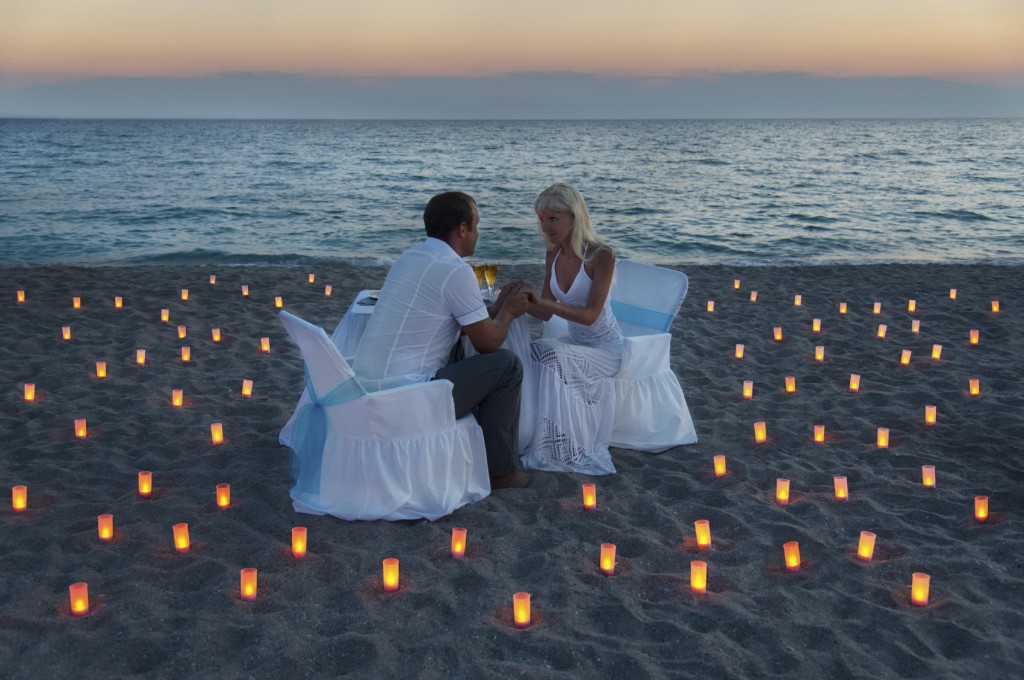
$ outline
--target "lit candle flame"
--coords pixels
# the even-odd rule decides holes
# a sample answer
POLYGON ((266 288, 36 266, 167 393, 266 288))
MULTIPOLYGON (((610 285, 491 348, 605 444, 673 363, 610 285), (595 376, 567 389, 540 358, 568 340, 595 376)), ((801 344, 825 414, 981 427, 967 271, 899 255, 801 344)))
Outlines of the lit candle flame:
POLYGON ((80 582, 69 585, 70 608, 73 615, 80 616, 87 614, 89 609, 89 605, 88 586, 86 582, 80 582))
POLYGON ((812 320, 812 332, 817 333, 821 332, 821 319, 816 318, 812 320))
POLYGON ((739 289, 740 287, 741 282, 740 279, 735 279, 734 282, 734 289, 739 289))
POLYGON ((145 365, 146 357, 146 349, 137 349, 136 354, 136 362, 139 366, 145 365))
POLYGON ((849 388, 851 392, 858 392, 860 388, 860 384, 861 376, 858 374, 850 374, 849 388))
POLYGON ((714 309, 715 305, 714 301, 709 300, 707 303, 706 308, 707 312, 714 312, 714 309))
POLYGON ((187 334, 187 329, 185 325, 179 325, 177 328, 178 336, 179 340, 185 338, 187 334))
POLYGON ((927 573, 916 572, 912 574, 911 597, 912 604, 919 606, 925 606, 929 603, 930 577, 927 573))
POLYGON ((722 477, 727 474, 726 459, 725 455, 720 454, 714 456, 713 460, 714 462, 715 477, 722 477))
POLYGON ((766 425, 764 421, 758 421, 754 423, 755 442, 760 444, 765 442, 767 437, 766 432, 766 425))
POLYGON ((215 486, 216 492, 216 503, 219 508, 229 508, 231 500, 230 484, 224 483, 220 483, 215 486))
POLYGON ((596 508, 596 484, 592 483, 587 483, 582 485, 582 489, 583 505, 586 510, 592 510, 596 508))
POLYGON ((942 345, 938 344, 934 344, 932 348, 931 356, 933 360, 939 360, 941 356, 942 350, 942 345))
POLYGON ((74 419, 74 427, 75 437, 79 439, 83 439, 87 437, 87 423, 86 419, 74 419))
POLYGON ((788 393, 794 393, 796 390, 796 381, 795 376, 785 376, 785 391, 788 393))
POLYGON ((695 535, 697 546, 699 550, 705 550, 711 547, 711 535, 709 523, 709 520, 697 520, 695 523, 695 535))
POLYGON ((825 440, 825 425, 816 424, 814 427, 814 433, 813 438, 815 443, 823 443, 825 440))
POLYGON ((186 302, 189 298, 189 293, 188 289, 181 289, 181 300, 186 302))
POLYGON ((138 474, 138 494, 142 497, 149 497, 152 492, 152 471, 140 471, 138 474))
POLYGON ((307 539, 308 533, 306 527, 297 526, 292 528, 291 535, 292 553, 294 558, 301 559, 305 557, 307 553, 307 539))
POLYGON ((875 302, 873 306, 873 314, 877 315, 881 313, 881 308, 882 306, 880 302, 875 302))
POLYGON ((96 374, 98 378, 106 378, 107 374, 107 368, 105 362, 100 361, 96 363, 96 374))
POLYGON ((735 358, 742 359, 744 355, 745 348, 743 344, 736 344, 735 349, 735 358))
POLYGON ((18 290, 17 292, 17 296, 16 298, 18 303, 24 303, 26 300, 26 295, 24 290, 18 290))
POLYGON ((63 340, 68 341, 72 339, 71 326, 62 326, 62 336, 63 340))
POLYGON ((999 313, 1000 309, 1000 302, 997 300, 992 300, 991 303, 991 311, 994 313, 999 313))
POLYGON ((616 559, 616 545, 608 543, 602 543, 600 550, 600 561, 599 559, 600 570, 604 575, 609 576, 614 574, 616 559))
POLYGON ((753 393, 753 381, 748 380, 743 382, 743 387, 742 392, 743 398, 748 400, 752 399, 753 393))
POLYGON ((757 291, 751 291, 750 296, 750 302, 756 302, 758 294, 757 291))
POLYGON ((979 330, 975 329, 971 329, 969 336, 969 341, 971 345, 979 345, 979 330))
POLYGON ((818 362, 823 362, 824 360, 825 350, 824 346, 815 346, 815 360, 818 362))
POLYGON ((980 379, 969 379, 969 391, 970 395, 975 396, 980 395, 980 379))
POLYGON ((889 444, 889 428, 878 427, 877 430, 876 443, 877 441, 877 447, 881 449, 884 448, 888 448, 889 444))
POLYGON ((190 347, 184 346, 181 349, 181 359, 184 364, 190 362, 190 347))
POLYGON ((325 292, 325 296, 331 296, 333 288, 332 285, 327 285, 326 284, 324 294, 325 292))
POLYGON ((773 327, 773 336, 775 341, 782 341, 783 337, 782 327, 773 327))
POLYGON ((901 354, 900 363, 901 365, 905 366, 909 365, 912 354, 911 350, 903 350, 901 354))
POLYGON ((839 313, 844 316, 847 312, 847 303, 845 302, 840 302, 839 305, 839 313))
POLYGON ((705 594, 707 589, 707 563, 702 560, 693 560, 690 564, 691 568, 690 573, 690 581, 691 591, 697 594, 705 594))
POLYGON ((169 310, 167 309, 161 309, 161 311, 160 318, 161 322, 167 323, 169 320, 169 310))
POLYGON ((308 276, 308 283, 312 285, 315 281, 315 274, 311 273, 308 276))
POLYGON ((978 522, 986 522, 989 516, 989 498, 986 496, 975 496, 975 517, 978 522))
POLYGON ((383 560, 383 587, 386 592, 396 592, 399 588, 399 560, 395 558, 388 558, 383 560))
POLYGON ((877 331, 877 338, 884 339, 886 335, 887 327, 885 324, 879 324, 877 331))
POLYGON ((172 389, 172 407, 178 408, 182 407, 183 403, 183 390, 179 389, 172 389))
POLYGON ((240 596, 243 601, 255 601, 258 589, 258 572, 256 568, 243 568, 240 572, 240 596))
POLYGON ((244 379, 242 385, 242 397, 251 397, 252 393, 253 385, 253 380, 249 379, 244 379))
POLYGON ((937 414, 937 407, 934 405, 925 405, 925 421, 927 425, 932 425, 936 424, 937 414))
POLYGON ((249 295, 249 286, 247 285, 242 285, 241 288, 242 296, 244 297, 248 297, 249 295))
POLYGON ((800 568, 801 561, 799 549, 799 545, 797 541, 791 541, 784 544, 784 554, 786 567, 788 571, 798 571, 800 568))
POLYGON ((114 534, 113 529, 113 514, 100 514, 98 517, 98 539, 102 542, 111 542, 114 534))
POLYGON ((837 501, 844 501, 849 499, 848 491, 848 484, 846 476, 836 476, 834 479, 834 487, 835 497, 837 501))
POLYGON ((224 440, 223 433, 223 428, 222 423, 212 423, 210 427, 211 427, 211 434, 212 444, 217 445, 222 444, 224 440))
POLYGON ((908 301, 908 312, 912 313, 916 311, 916 300, 912 299, 908 301))
POLYGON ((270 341, 269 337, 264 337, 260 339, 261 351, 267 354, 270 350, 270 341))
POLYGON ((920 320, 914 319, 912 322, 911 329, 913 334, 919 334, 920 330, 920 326, 921 324, 920 320))
POLYGON ((282 308, 283 306, 283 300, 281 296, 276 296, 275 299, 275 307, 278 308, 282 308))
POLYGON ((213 342, 221 342, 221 332, 219 328, 212 328, 211 333, 213 342))
POLYGON ((870 562, 872 559, 876 540, 876 536, 873 532, 867 531, 861 531, 857 551, 857 556, 860 561, 870 562))
POLYGON ((123 308, 123 300, 121 296, 115 296, 114 301, 114 305, 116 309, 120 309, 123 308))
POLYGON ((27 486, 23 485, 17 485, 12 487, 12 509, 16 512, 20 512, 26 509, 27 505, 27 486))
POLYGON ((452 531, 450 551, 452 557, 460 559, 464 557, 467 545, 467 529, 460 527, 454 527, 452 531))
POLYGON ((936 485, 936 474, 934 465, 922 465, 922 485, 929 488, 934 488, 936 485))
POLYGON ((79 297, 73 297, 73 309, 77 310, 81 308, 81 298, 79 297))
POLYGON ((188 523, 178 523, 173 525, 172 529, 175 548, 178 553, 187 553, 190 549, 190 540, 188 527, 188 523))
POLYGON ((949 291, 949 298, 953 300, 957 299, 957 289, 953 288, 952 287, 949 291))
POLYGON ((518 628, 524 628, 529 626, 531 621, 531 613, 530 594, 525 592, 518 592, 513 595, 513 613, 515 626, 518 628))
POLYGON ((209 281, 211 285, 215 285, 216 283, 216 275, 210 275, 209 280, 209 281))
POLYGON ((776 485, 776 502, 782 505, 787 505, 789 501, 790 489, 790 479, 778 478, 776 485))
POLYGON ((35 401, 36 397, 36 388, 35 384, 31 383, 24 383, 24 400, 27 402, 31 402, 35 401))

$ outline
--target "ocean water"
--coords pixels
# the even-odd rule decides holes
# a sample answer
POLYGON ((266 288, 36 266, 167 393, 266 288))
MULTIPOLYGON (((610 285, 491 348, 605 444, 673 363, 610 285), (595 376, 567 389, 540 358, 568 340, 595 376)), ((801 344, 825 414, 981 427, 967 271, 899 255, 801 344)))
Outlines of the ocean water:
POLYGON ((707 263, 775 265, 886 262, 1024 262, 1024 120, 598 121, 147 121, 0 120, 0 265, 112 265, 153 263, 300 264, 334 261, 386 263, 423 235, 421 212, 430 195, 453 188, 471 193, 479 203, 482 230, 476 257, 507 263, 540 262, 543 256, 531 204, 538 192, 554 181, 570 182, 586 195, 595 227, 623 256, 656 263, 707 263))

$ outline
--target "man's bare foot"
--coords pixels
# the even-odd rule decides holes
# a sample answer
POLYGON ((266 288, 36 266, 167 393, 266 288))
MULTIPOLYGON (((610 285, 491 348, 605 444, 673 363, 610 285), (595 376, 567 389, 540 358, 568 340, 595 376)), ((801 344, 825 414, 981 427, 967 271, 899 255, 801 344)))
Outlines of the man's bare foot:
POLYGON ((532 475, 525 472, 514 472, 507 475, 490 478, 491 490, 509 488, 526 488, 530 486, 532 482, 532 475))

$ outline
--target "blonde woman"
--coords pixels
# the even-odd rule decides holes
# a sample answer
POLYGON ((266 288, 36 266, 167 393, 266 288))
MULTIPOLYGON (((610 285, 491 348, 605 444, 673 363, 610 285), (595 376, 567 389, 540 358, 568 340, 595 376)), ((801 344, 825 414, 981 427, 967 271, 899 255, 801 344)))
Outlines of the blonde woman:
POLYGON ((567 322, 569 333, 566 337, 540 339, 531 344, 531 367, 534 374, 536 418, 534 434, 522 457, 526 468, 556 471, 573 471, 596 475, 615 473, 608 449, 616 398, 609 380, 619 369, 622 355, 622 332, 610 309, 609 294, 615 272, 615 253, 597 235, 591 223, 584 198, 581 193, 569 185, 557 183, 544 190, 534 202, 540 231, 548 246, 543 287, 539 295, 532 294, 528 314, 545 321, 556 315, 567 322))

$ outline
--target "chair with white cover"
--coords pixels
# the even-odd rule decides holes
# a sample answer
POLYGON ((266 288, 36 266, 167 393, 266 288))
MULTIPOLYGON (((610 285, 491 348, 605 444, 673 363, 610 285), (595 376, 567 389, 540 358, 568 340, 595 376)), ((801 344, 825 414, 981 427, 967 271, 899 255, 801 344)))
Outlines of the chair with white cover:
MULTIPOLYGON (((669 329, 687 293, 688 279, 682 272, 628 260, 618 260, 616 266, 616 275, 610 295, 612 311, 621 326, 624 335, 623 358, 619 371, 612 379, 616 395, 616 404, 611 439, 612 446, 648 452, 659 452, 675 446, 696 443, 697 436, 681 386, 670 364, 671 336, 669 329)), ((549 337, 567 334, 568 329, 563 318, 553 317, 545 326, 544 335, 549 337)))
POLYGON ((455 419, 451 381, 436 380, 367 394, 324 330, 284 310, 279 314, 283 325, 301 351, 305 364, 306 388, 292 417, 282 430, 279 441, 293 449, 292 471, 297 483, 290 491, 295 511, 310 514, 328 514, 347 520, 374 520, 437 519, 466 504, 481 500, 491 492, 482 430, 471 415, 455 419))

